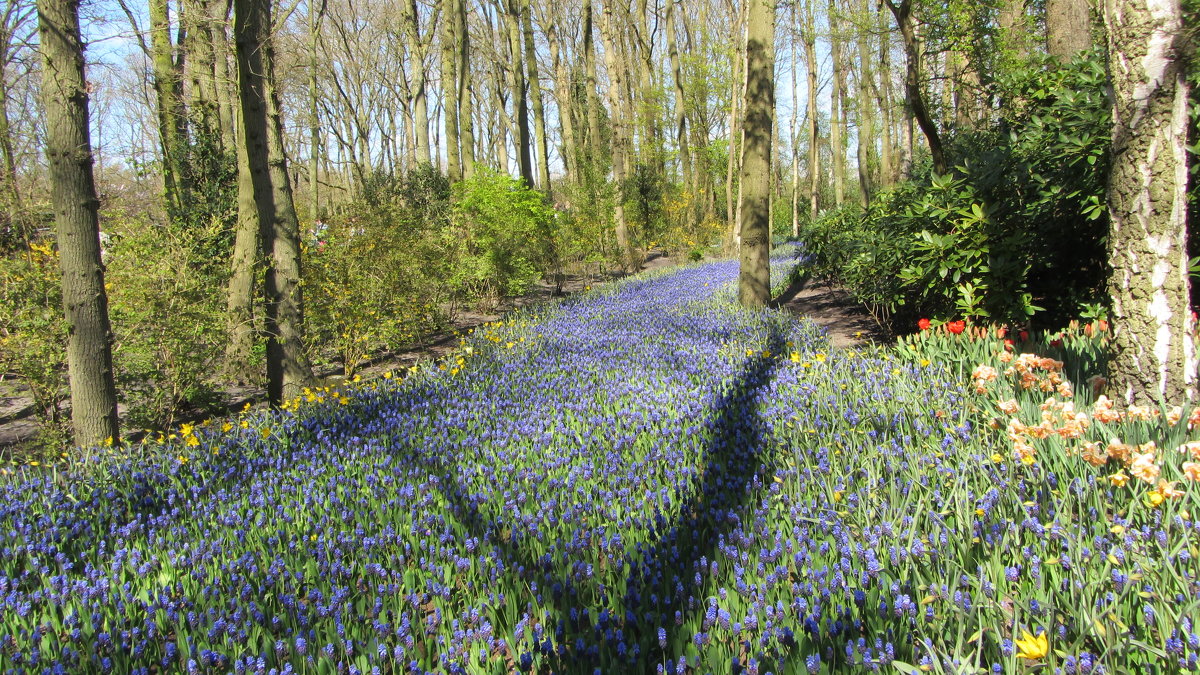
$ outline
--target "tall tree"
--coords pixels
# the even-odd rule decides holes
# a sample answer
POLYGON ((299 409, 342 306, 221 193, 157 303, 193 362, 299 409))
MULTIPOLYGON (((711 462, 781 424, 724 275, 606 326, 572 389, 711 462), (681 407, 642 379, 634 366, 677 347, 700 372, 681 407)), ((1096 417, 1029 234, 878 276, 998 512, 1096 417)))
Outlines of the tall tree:
POLYGON ((239 141, 236 145, 238 201, 237 219, 227 292, 226 316, 228 341, 225 352, 225 374, 241 384, 250 381, 250 367, 255 340, 254 319, 254 289, 256 264, 259 248, 259 221, 253 177, 247 146, 241 139, 245 139, 245 125, 240 108, 237 113, 239 141))
POLYGON ((527 97, 527 84, 521 26, 521 8, 522 0, 506 0, 504 15, 511 56, 509 66, 510 85, 513 105, 513 120, 515 124, 514 140, 516 147, 520 175, 530 187, 534 186, 527 97))
POLYGON ((182 91, 182 61, 176 59, 171 38, 171 24, 168 0, 150 0, 151 43, 150 47, 157 107, 165 201, 169 213, 174 217, 182 214, 187 201, 186 190, 187 120, 182 91))
POLYGON ((442 0, 441 63, 441 84, 444 125, 446 139, 447 175, 451 181, 460 181, 462 177, 459 129, 459 112, 457 102, 457 52, 456 48, 458 37, 456 29, 456 0, 442 0))
POLYGON ((746 45, 746 68, 745 114, 743 126, 743 150, 740 181, 742 186, 741 209, 741 235, 738 295, 740 304, 749 307, 760 307, 770 301, 770 194, 771 144, 775 101, 774 82, 774 52, 775 0, 749 0, 746 45))
MULTIPOLYGON (((604 56, 608 79, 607 92, 612 126, 613 162, 613 179, 620 191, 625 184, 628 158, 628 130, 629 118, 623 102, 622 91, 626 84, 627 74, 624 64, 617 54, 618 35, 614 24, 613 11, 614 0, 605 0, 601 25, 601 35, 604 46, 604 56)), ((628 234, 626 215, 622 198, 618 194, 614 210, 615 232, 623 269, 627 272, 633 272, 635 264, 633 250, 628 234)))
POLYGON ((1092 45, 1092 10, 1090 0, 1046 0, 1046 19, 1047 53, 1062 60, 1069 60, 1078 53, 1090 49, 1092 45))
POLYGON ((428 39, 422 39, 419 8, 416 0, 409 0, 404 6, 404 23, 411 73, 409 86, 413 116, 413 125, 416 159, 419 164, 429 164, 431 156, 429 134, 428 108, 425 82, 426 78, 425 63, 429 45, 428 39))
POLYGON ((809 210, 810 218, 816 218, 819 211, 820 151, 818 113, 818 80, 816 46, 815 0, 806 0, 801 19, 801 35, 804 46, 807 74, 807 107, 808 145, 809 210))
POLYGON ((940 174, 946 174, 947 167, 939 131, 928 110, 920 85, 922 68, 921 48, 917 35, 916 21, 913 15, 913 0, 901 0, 899 4, 891 0, 885 0, 894 17, 901 32, 906 58, 905 88, 908 111, 915 119, 927 140, 935 171, 940 174))
POLYGON ((299 231, 284 153, 278 95, 273 82, 273 55, 271 43, 271 0, 235 0, 235 25, 240 97, 245 130, 242 142, 246 144, 266 269, 264 280, 268 397, 274 405, 295 396, 312 381, 311 367, 304 351, 303 332, 303 308, 300 278, 299 231))
POLYGON ((43 0, 37 4, 44 69, 42 92, 46 114, 46 154, 49 165, 61 268, 64 311, 68 329, 67 359, 69 372, 74 440, 77 446, 92 446, 110 438, 116 443, 119 436, 117 402, 112 363, 112 338, 100 251, 98 211, 88 119, 88 90, 84 72, 83 43, 80 34, 77 0, 43 0))
MULTIPOLYGON (((17 178, 17 161, 10 107, 10 93, 14 75, 12 71, 21 52, 20 43, 28 39, 36 10, 34 3, 21 0, 5 0, 0 17, 0 212, 7 214, 7 223, 0 223, 0 227, 6 226, 19 233, 14 239, 24 241, 31 233, 22 202, 20 189, 17 178)), ((0 241, 0 247, 6 242, 0 241)))
POLYGON ((461 168, 464 179, 470 179, 474 173, 476 160, 475 149, 475 136, 473 114, 473 79, 470 60, 470 35, 466 5, 467 0, 456 0, 455 31, 458 37, 457 86, 457 107, 459 115, 460 151, 461 168))
POLYGON ((845 78, 846 72, 843 62, 844 39, 842 35, 836 0, 829 0, 827 20, 829 24, 832 65, 831 113, 830 118, 830 142, 833 186, 835 206, 841 207, 845 199, 846 173, 845 146, 847 131, 845 97, 845 78))
POLYGON ((1104 20, 1107 30, 1113 100, 1112 164, 1107 199, 1110 219, 1109 254, 1112 270, 1113 339, 1116 353, 1109 370, 1125 403, 1176 403, 1197 398, 1197 358, 1195 348, 1195 321, 1190 310, 1186 215, 1187 209, 1187 110, 1189 89, 1185 74, 1186 39, 1179 0, 1105 0, 1104 20))
POLYGON ((531 0, 520 0, 523 35, 524 59, 528 74, 528 90, 534 116, 534 137, 536 148, 538 171, 538 188, 549 194, 551 190, 549 167, 549 158, 543 97, 540 82, 532 22, 531 0))

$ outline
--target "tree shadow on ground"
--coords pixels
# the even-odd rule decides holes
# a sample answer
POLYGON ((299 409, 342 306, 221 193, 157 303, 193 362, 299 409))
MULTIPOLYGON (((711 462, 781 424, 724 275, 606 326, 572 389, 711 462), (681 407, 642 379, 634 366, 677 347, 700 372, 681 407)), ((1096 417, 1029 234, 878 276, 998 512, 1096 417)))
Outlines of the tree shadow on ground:
MULTIPOLYGON (((531 626, 540 624, 540 639, 509 646, 511 653, 495 656, 524 671, 567 673, 620 672, 628 673, 655 672, 657 666, 684 653, 705 613, 707 604, 702 590, 712 581, 708 570, 699 570, 701 560, 710 566, 719 557, 718 544, 742 521, 747 507, 757 491, 756 481, 768 450, 765 429, 757 413, 759 392, 771 379, 777 360, 769 355, 783 352, 784 336, 773 326, 762 350, 748 356, 734 377, 716 395, 694 490, 674 497, 679 506, 670 520, 657 514, 649 548, 639 545, 618 561, 627 572, 621 588, 606 587, 591 578, 581 578, 575 565, 556 564, 551 554, 536 554, 520 540, 501 535, 506 526, 481 512, 478 504, 455 479, 453 462, 445 461, 427 467, 436 476, 453 513, 468 534, 491 544, 508 570, 524 569, 522 580, 540 588, 538 616, 531 616, 531 626)), ((728 643, 738 661, 729 665, 733 673, 754 653, 749 644, 728 643)), ((497 635, 508 636, 513 626, 497 626, 497 635)))

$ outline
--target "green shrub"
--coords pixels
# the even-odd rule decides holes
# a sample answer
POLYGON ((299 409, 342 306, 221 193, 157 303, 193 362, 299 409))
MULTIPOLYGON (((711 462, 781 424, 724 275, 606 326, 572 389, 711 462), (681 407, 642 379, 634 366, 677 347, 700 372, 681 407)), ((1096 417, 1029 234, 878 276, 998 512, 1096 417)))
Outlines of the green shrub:
POLYGON ((527 187, 519 180, 490 171, 480 171, 473 177, 455 185, 450 226, 446 232, 445 244, 449 255, 451 293, 458 300, 494 301, 504 295, 520 295, 546 270, 552 267, 554 251, 552 244, 555 214, 541 194, 527 187))
POLYGON ((0 370, 6 375, 15 375, 27 388, 42 429, 40 443, 46 447, 61 446, 68 440, 67 421, 58 405, 67 395, 66 364, 65 358, 67 333, 63 315, 60 272, 57 252, 50 243, 33 243, 22 255, 0 258, 0 370))
POLYGON ((1001 77, 998 87, 1005 102, 994 126, 949 137, 948 151, 956 166, 948 176, 933 175, 927 166, 912 179, 879 193, 865 212, 852 207, 831 211, 805 226, 802 237, 811 256, 814 273, 847 287, 886 325, 897 331, 912 330, 918 317, 945 321, 956 317, 1024 325, 1034 318, 1045 327, 1063 325, 1087 307, 1103 303, 1106 269, 1104 193, 1107 171, 1110 121, 1102 62, 1092 53, 1060 67, 1029 68, 1001 77))
POLYGON ((113 356, 119 401, 127 407, 126 425, 132 428, 165 429, 175 425, 180 413, 190 408, 206 411, 214 410, 220 401, 213 373, 218 372, 225 342, 225 294, 228 251, 214 243, 222 240, 223 225, 218 219, 189 227, 165 226, 144 217, 118 217, 106 221, 106 231, 111 235, 106 272, 111 320, 115 339, 113 356))
POLYGON ((378 173, 367 180, 362 197, 338 217, 327 222, 319 238, 312 237, 305 249, 306 328, 311 356, 318 364, 334 359, 340 362, 349 378, 373 355, 415 342, 446 323, 442 305, 448 298, 445 239, 450 205, 449 181, 432 167, 424 166, 400 177, 378 173))

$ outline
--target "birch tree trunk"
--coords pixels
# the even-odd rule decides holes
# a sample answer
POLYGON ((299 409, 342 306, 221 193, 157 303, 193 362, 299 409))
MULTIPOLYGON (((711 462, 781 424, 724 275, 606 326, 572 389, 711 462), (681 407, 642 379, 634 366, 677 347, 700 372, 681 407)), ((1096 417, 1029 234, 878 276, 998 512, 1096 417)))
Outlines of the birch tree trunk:
POLYGON ((1187 53, 1179 0, 1105 0, 1104 19, 1107 29, 1113 99, 1113 127, 1112 164, 1107 198, 1110 221, 1109 249, 1115 356, 1109 370, 1120 397, 1128 404, 1174 404, 1196 400, 1197 358, 1195 348, 1195 321, 1189 307, 1189 284, 1186 216, 1187 208, 1187 156, 1186 152, 1188 89, 1183 58, 1187 53))
POLYGON ((112 340, 99 239, 98 201, 93 177, 93 155, 89 136, 88 97, 77 0, 42 0, 38 5, 43 73, 42 94, 46 116, 46 155, 48 161, 62 277, 64 313, 68 329, 67 358, 69 373, 74 445, 92 446, 111 438, 114 443, 120 440, 111 346, 112 340))

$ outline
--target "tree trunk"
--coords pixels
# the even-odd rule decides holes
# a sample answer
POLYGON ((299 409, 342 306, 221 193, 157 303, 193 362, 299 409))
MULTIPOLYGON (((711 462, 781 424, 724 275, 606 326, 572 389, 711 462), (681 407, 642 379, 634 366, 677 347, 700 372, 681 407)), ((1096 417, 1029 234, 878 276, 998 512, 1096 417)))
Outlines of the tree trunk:
POLYGON ((747 25, 745 114, 743 128, 743 153, 740 182, 742 186, 741 209, 741 237, 738 294, 740 304, 749 307, 762 307, 771 299, 769 256, 770 244, 770 187, 772 123, 774 111, 774 48, 775 0, 750 0, 747 25))
POLYGON ((818 81, 816 49, 815 12, 814 5, 816 0, 806 0, 804 11, 802 38, 804 46, 807 74, 807 112, 809 149, 808 166, 810 219, 816 219, 819 213, 820 159, 818 112, 818 81))
MULTIPOLYGON (((859 69, 857 98, 858 114, 857 152, 858 173, 860 186, 860 203, 864 208, 869 205, 874 189, 871 173, 871 167, 875 157, 876 130, 875 125, 875 113, 872 103, 875 86, 872 68, 873 55, 868 36, 868 29, 860 28, 857 38, 859 69)), ((866 0, 860 0, 860 11, 862 20, 865 24, 869 18, 870 10, 866 0)))
POLYGON ((1197 359, 1195 349, 1195 321, 1190 310, 1186 215, 1188 178, 1186 147, 1188 83, 1185 77, 1186 36, 1178 0, 1105 0, 1104 19, 1107 29, 1113 99, 1113 140, 1107 202, 1110 219, 1109 247, 1115 357, 1110 363, 1110 373, 1119 395, 1127 404, 1175 404, 1196 400, 1197 359))
POLYGON ((586 98, 587 140, 588 150, 587 155, 588 171, 596 171, 600 160, 601 128, 598 112, 599 108, 598 81, 595 58, 594 31, 594 16, 592 0, 584 0, 583 40, 583 56, 585 64, 586 90, 586 98))
POLYGON ((441 87, 447 163, 447 176, 452 183, 462 179, 459 127, 458 128, 459 113, 457 105, 457 70, 455 18, 456 14, 455 7, 457 0, 442 0, 441 63, 441 87))
MULTIPOLYGON (((678 0, 668 0, 666 28, 666 35, 669 63, 672 75, 675 130, 675 141, 680 163, 680 183, 688 185, 694 185, 691 151, 687 141, 687 120, 682 67, 677 42, 678 0)), ((692 194, 692 203, 697 206, 699 195, 692 194)))
POLYGON ((836 0, 829 0, 827 17, 830 25, 830 44, 833 73, 831 97, 830 140, 832 167, 832 177, 835 206, 841 207, 845 199, 846 171, 845 154, 846 156, 845 140, 847 136, 845 102, 844 98, 845 86, 845 75, 843 63, 843 38, 839 33, 840 27, 834 26, 837 15, 836 0))
MULTIPOLYGON (((225 353, 225 374, 240 384, 246 384, 252 380, 249 375, 255 340, 255 331, 253 311, 255 271, 259 248, 259 220, 253 178, 246 144, 240 141, 236 145, 237 164, 238 214, 227 293, 227 328, 229 341, 225 353)), ((238 139, 245 139, 245 128, 239 109, 238 120, 238 139)))
POLYGON ((269 28, 271 24, 271 0, 235 0, 236 34, 240 96, 245 127, 244 141, 250 165, 260 230, 260 239, 267 265, 264 281, 265 311, 267 339, 267 387, 269 400, 276 405, 299 394, 312 380, 311 368, 304 352, 298 228, 284 156, 277 94, 272 82, 273 72, 269 28))
POLYGON ((513 106, 513 117, 516 126, 514 135, 520 174, 528 186, 533 187, 534 185, 528 114, 526 80, 521 33, 521 0, 506 0, 505 21, 511 59, 509 66, 510 84, 513 106))
POLYGON ((547 194, 551 192, 548 145, 542 94, 538 70, 532 23, 532 12, 529 0, 521 0, 521 16, 523 27, 524 58, 529 76, 528 86, 534 117, 534 125, 538 170, 538 188, 547 194))
POLYGON ((411 78, 410 91, 413 114, 414 140, 416 157, 418 164, 429 164, 431 155, 429 133, 428 105, 426 95, 425 59, 427 54, 428 43, 421 38, 417 0, 410 0, 406 3, 404 16, 405 32, 410 58, 411 78))
POLYGON ((236 69, 229 66, 230 54, 232 50, 227 29, 231 10, 231 0, 213 0, 210 9, 220 14, 211 14, 209 27, 214 48, 214 73, 215 93, 223 140, 223 147, 229 148, 241 140, 235 136, 235 129, 239 128, 237 104, 235 101, 237 88, 236 69))
POLYGON ((790 196, 792 237, 799 237, 800 232, 799 217, 800 190, 799 181, 800 152, 799 135, 797 128, 799 109, 797 66, 795 33, 793 31, 792 40, 790 66, 792 111, 789 124, 789 139, 792 149, 791 177, 792 179, 790 196))
POLYGON ((319 96, 318 91, 317 72, 319 65, 317 45, 321 21, 325 8, 324 0, 318 10, 310 5, 308 15, 308 40, 309 72, 308 87, 310 151, 309 161, 310 219, 314 224, 320 220, 320 194, 318 173, 320 164, 321 128, 318 107, 319 96))
POLYGON ((877 15, 878 15, 880 43, 879 55, 880 65, 878 72, 880 83, 877 97, 881 113, 881 151, 882 183, 886 186, 893 185, 898 179, 898 168, 896 159, 895 118, 895 100, 892 88, 891 39, 891 32, 886 16, 882 10, 882 0, 877 15))
POLYGON ((568 69, 562 57, 562 44, 558 35, 557 18, 552 18, 547 23, 544 29, 547 38, 554 75, 554 94, 557 105, 562 145, 560 153, 562 157, 567 178, 578 183, 578 164, 579 150, 575 127, 573 96, 574 89, 573 71, 568 69))
MULTIPOLYGON (((1030 36, 1025 0, 1001 0, 998 13, 998 20, 1000 31, 1000 44, 1008 57, 1018 62, 1025 60, 1029 56, 1030 48, 1030 36)), ((1061 0, 1047 0, 1047 9, 1053 3, 1061 0)))
POLYGON ((613 0, 605 0, 601 33, 604 49, 605 65, 608 72, 608 97, 611 119, 613 139, 613 178, 617 188, 617 197, 615 201, 615 233, 621 259, 622 269, 626 272, 633 272, 635 267, 633 252, 629 239, 622 192, 626 181, 627 143, 627 120, 621 98, 621 91, 625 84, 626 74, 623 70, 616 53, 617 42, 612 15, 613 0))
POLYGON ((466 10, 466 0, 456 0, 455 30, 458 37, 457 88, 457 104, 459 119, 460 145, 460 159, 464 179, 470 179, 475 171, 476 156, 475 151, 475 136, 473 116, 472 83, 472 74, 470 68, 470 46, 468 16, 466 10))
POLYGON ((187 139, 186 119, 183 107, 181 75, 176 66, 170 32, 169 5, 168 0, 151 0, 149 8, 151 27, 151 56, 154 78, 161 152, 165 204, 171 219, 184 215, 186 184, 184 165, 187 151, 186 147, 187 139))
POLYGON ((44 67, 42 93, 46 117, 46 154, 48 161, 60 259, 65 320, 68 327, 67 359, 69 372, 74 440, 76 446, 92 446, 111 438, 114 443, 120 440, 111 346, 113 338, 109 322, 99 238, 98 202, 93 175, 93 158, 89 135, 87 85, 85 80, 83 50, 76 0, 44 0, 38 3, 41 46, 44 67))
POLYGON ((736 39, 734 56, 731 71, 731 86, 726 175, 726 214, 730 221, 733 242, 735 246, 739 245, 740 227, 738 216, 740 209, 740 183, 734 178, 740 178, 741 140, 741 125, 744 120, 742 110, 742 98, 745 94, 744 51, 746 45, 742 37, 746 27, 741 14, 742 5, 733 19, 736 39))
POLYGON ((1046 16, 1047 50, 1049 55, 1067 62, 1080 52, 1092 48, 1092 15, 1089 0, 1046 0, 1046 16))
POLYGON ((893 0, 885 0, 896 20, 902 36, 906 57, 906 98, 910 112, 925 136, 929 146, 935 172, 939 174, 946 174, 947 168, 939 132, 926 107, 920 87, 921 53, 912 12, 912 0, 902 0, 898 6, 893 0))

